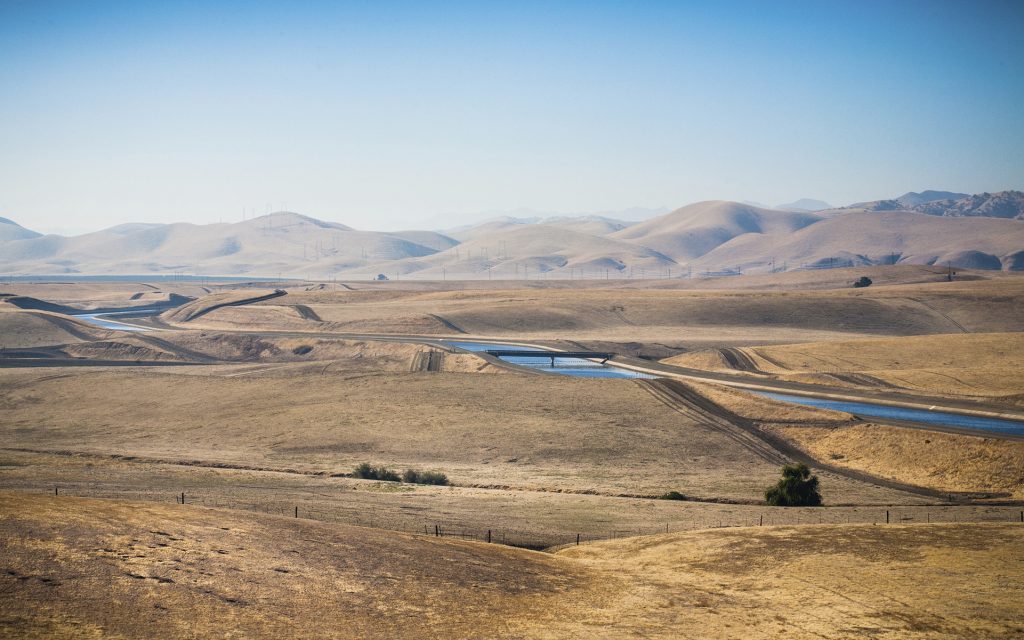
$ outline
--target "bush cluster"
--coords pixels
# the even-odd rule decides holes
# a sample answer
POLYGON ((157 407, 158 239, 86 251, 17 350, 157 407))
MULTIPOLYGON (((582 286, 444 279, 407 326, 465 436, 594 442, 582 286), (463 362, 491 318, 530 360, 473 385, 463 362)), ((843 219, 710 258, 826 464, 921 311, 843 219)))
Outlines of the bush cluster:
POLYGON ((438 471, 424 471, 409 469, 400 475, 396 472, 387 468, 383 465, 375 467, 365 462, 358 465, 354 470, 352 475, 356 478, 392 482, 400 482, 429 485, 439 485, 446 486, 451 484, 445 473, 438 471))
POLYGON ((365 462, 358 465, 353 472, 353 477, 363 479, 397 482, 401 482, 401 477, 395 472, 383 466, 374 467, 368 463, 365 462))
POLYGON ((773 506, 819 506, 823 503, 818 489, 819 483, 817 476, 812 476, 809 468, 803 462, 795 465, 785 465, 782 470, 782 478, 775 486, 768 489, 765 493, 766 502, 773 506))
POLYGON ((408 483, 431 485, 440 485, 445 486, 450 484, 448 478, 444 473, 437 471, 420 471, 412 469, 407 469, 402 476, 402 481, 408 483))
POLYGON ((686 500, 686 496, 677 491, 673 490, 666 493, 660 496, 659 499, 668 500, 686 500))

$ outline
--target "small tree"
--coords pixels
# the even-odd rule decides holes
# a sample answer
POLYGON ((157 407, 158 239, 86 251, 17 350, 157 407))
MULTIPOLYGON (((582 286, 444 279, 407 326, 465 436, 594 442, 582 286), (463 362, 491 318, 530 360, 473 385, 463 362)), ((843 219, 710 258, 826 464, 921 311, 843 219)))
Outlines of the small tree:
POLYGON ((862 276, 853 284, 854 288, 861 288, 870 286, 874 282, 870 278, 866 276, 862 276))
POLYGON ((765 492, 765 499, 768 504, 774 506, 819 506, 823 503, 818 489, 819 485, 818 477, 812 475, 810 470, 804 462, 793 465, 785 465, 782 469, 782 477, 776 485, 765 492))

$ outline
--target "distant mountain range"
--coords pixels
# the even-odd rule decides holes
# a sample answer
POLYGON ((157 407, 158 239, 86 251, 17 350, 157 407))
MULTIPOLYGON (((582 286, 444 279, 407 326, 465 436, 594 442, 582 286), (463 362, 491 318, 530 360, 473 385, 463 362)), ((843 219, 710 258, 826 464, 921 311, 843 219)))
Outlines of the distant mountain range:
POLYGON ((892 263, 955 265, 964 268, 1024 270, 1024 194, 1016 191, 973 195, 927 191, 833 209, 819 201, 800 200, 777 210, 728 201, 699 202, 643 221, 623 220, 603 215, 504 217, 442 233, 431 231, 376 232, 359 230, 291 212, 280 212, 233 224, 124 224, 101 231, 70 237, 40 234, 0 217, 0 273, 20 275, 184 274, 264 277, 369 278, 381 273, 393 278, 653 277, 688 274, 753 272, 892 263))
POLYGON ((851 205, 846 209, 860 209, 868 211, 891 211, 908 210, 937 216, 954 217, 977 216, 1015 219, 1020 220, 1024 219, 1024 192, 1016 191, 1006 191, 995 193, 985 193, 973 195, 938 191, 926 191, 921 193, 908 193, 895 199, 872 201, 851 205))

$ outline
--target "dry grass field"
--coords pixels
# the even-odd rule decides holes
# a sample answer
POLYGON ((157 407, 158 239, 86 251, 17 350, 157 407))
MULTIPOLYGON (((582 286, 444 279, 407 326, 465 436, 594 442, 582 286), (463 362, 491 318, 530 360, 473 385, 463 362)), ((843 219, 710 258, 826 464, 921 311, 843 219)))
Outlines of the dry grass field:
POLYGON ((1024 498, 1024 441, 867 424, 847 414, 780 403, 714 385, 548 376, 514 372, 468 354, 442 353, 428 344, 368 339, 375 334, 483 336, 555 341, 668 359, 669 364, 835 386, 919 392, 984 403, 1019 404, 1024 390, 1020 372, 1024 277, 976 273, 949 284, 930 268, 887 267, 688 281, 463 283, 389 282, 285 286, 287 294, 229 307, 272 292, 282 284, 211 287, 117 284, 16 284, 7 292, 78 308, 127 306, 184 294, 197 300, 162 314, 151 333, 109 332, 58 313, 0 303, 0 336, 6 359, 32 351, 50 367, 0 367, 0 514, 0 636, 246 637, 780 637, 1005 637, 1024 634, 1016 615, 1023 598, 1019 504, 1024 498), (792 457, 809 460, 820 478, 826 509, 767 507, 762 494, 792 457), (358 480, 349 474, 361 462, 446 472, 454 487, 358 480), (63 366, 59 359, 154 362, 173 366, 63 366), (869 272, 877 285, 853 290, 846 281, 869 272), (686 495, 683 501, 654 499, 670 490, 686 495), (587 545, 526 552, 574 542, 578 533, 587 545))
MULTIPOLYGON (((650 394, 643 383, 626 380, 593 380, 527 375, 425 374, 351 370, 346 361, 331 363, 158 368, 146 370, 0 369, 0 406, 4 411, 4 447, 144 457, 161 460, 243 465, 331 474, 348 472, 363 460, 392 466, 443 469, 456 484, 572 492, 657 495, 673 490, 698 498, 756 501, 777 475, 780 461, 741 433, 681 412, 650 394)), ((837 477, 828 479, 827 499, 834 504, 907 502, 911 495, 837 477)))
POLYGON ((1024 404, 1024 333, 960 333, 894 338, 881 338, 739 348, 732 353, 715 350, 693 352, 666 359, 664 363, 711 370, 767 373, 782 379, 813 382, 842 386, 856 386, 883 389, 903 389, 922 393, 990 400, 1008 404, 1024 404), (735 351, 742 354, 737 368, 735 351))
MULTIPOLYGON (((662 343, 681 351, 721 345, 732 346, 847 340, 855 338, 1024 330, 1024 319, 1018 311, 1024 292, 1024 277, 1004 277, 983 280, 878 286, 867 289, 840 288, 823 290, 796 288, 785 290, 698 290, 655 288, 632 289, 595 287, 427 291, 399 286, 361 290, 290 290, 286 296, 251 305, 218 308, 182 326, 207 329, 404 333, 435 335, 466 335, 647 344, 662 343)), ((216 296, 209 299, 211 306, 221 299, 216 296)), ((165 314, 166 321, 175 322, 172 314, 165 314)))
POLYGON ((92 281, 17 282, 0 284, 0 292, 40 299, 53 303, 83 310, 134 306, 144 308, 157 302, 166 301, 171 294, 188 297, 201 297, 215 291, 218 285, 208 285, 192 282, 171 282, 165 281, 149 283, 142 282, 96 280, 92 281))
POLYGON ((717 385, 692 384, 700 393, 742 418, 754 421, 765 431, 778 436, 814 458, 835 467, 859 471, 898 482, 948 492, 994 494, 1002 498, 1024 499, 1024 440, 988 437, 984 434, 951 433, 862 422, 845 413, 799 406, 776 401, 717 385))
POLYGON ((972 524, 821 526, 707 530, 587 544, 548 554, 477 542, 464 542, 282 517, 189 506, 0 494, 0 589, 0 629, 6 637, 341 637, 364 638, 449 637, 608 638, 630 636, 677 638, 849 637, 855 635, 908 638, 1007 637, 1023 633, 1018 607, 1024 594, 1023 527, 1010 524, 972 524))

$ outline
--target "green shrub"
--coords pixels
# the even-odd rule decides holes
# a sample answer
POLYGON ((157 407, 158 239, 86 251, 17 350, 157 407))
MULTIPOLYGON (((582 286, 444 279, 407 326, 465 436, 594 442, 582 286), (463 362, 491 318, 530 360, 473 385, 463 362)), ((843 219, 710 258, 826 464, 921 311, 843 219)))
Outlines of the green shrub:
POLYGON ((446 486, 450 484, 449 480, 444 473, 437 471, 424 471, 419 473, 418 484, 439 485, 446 486))
POLYGON ((660 496, 659 499, 668 500, 686 500, 686 496, 677 491, 672 490, 660 496))
POLYGON ((765 492, 765 500, 769 505, 778 506, 819 506, 823 503, 818 489, 819 483, 817 476, 812 476, 809 468, 803 462, 795 465, 785 465, 782 469, 782 477, 776 485, 765 492))
POLYGON ((368 463, 365 462, 358 465, 353 472, 353 477, 363 479, 375 479, 375 469, 368 463))
POLYGON ((355 467, 351 477, 362 479, 375 480, 391 482, 402 482, 429 485, 438 485, 447 486, 451 484, 445 473, 437 471, 421 471, 410 468, 400 475, 396 472, 387 468, 383 465, 375 467, 368 463, 364 462, 355 467))
POLYGON ((356 478, 394 482, 400 482, 401 478, 397 473, 382 466, 375 467, 365 462, 358 465, 354 470, 352 475, 356 478))
POLYGON ((402 476, 402 481, 408 483, 431 485, 437 485, 448 486, 450 482, 444 473, 437 471, 420 471, 413 469, 407 469, 402 476))

